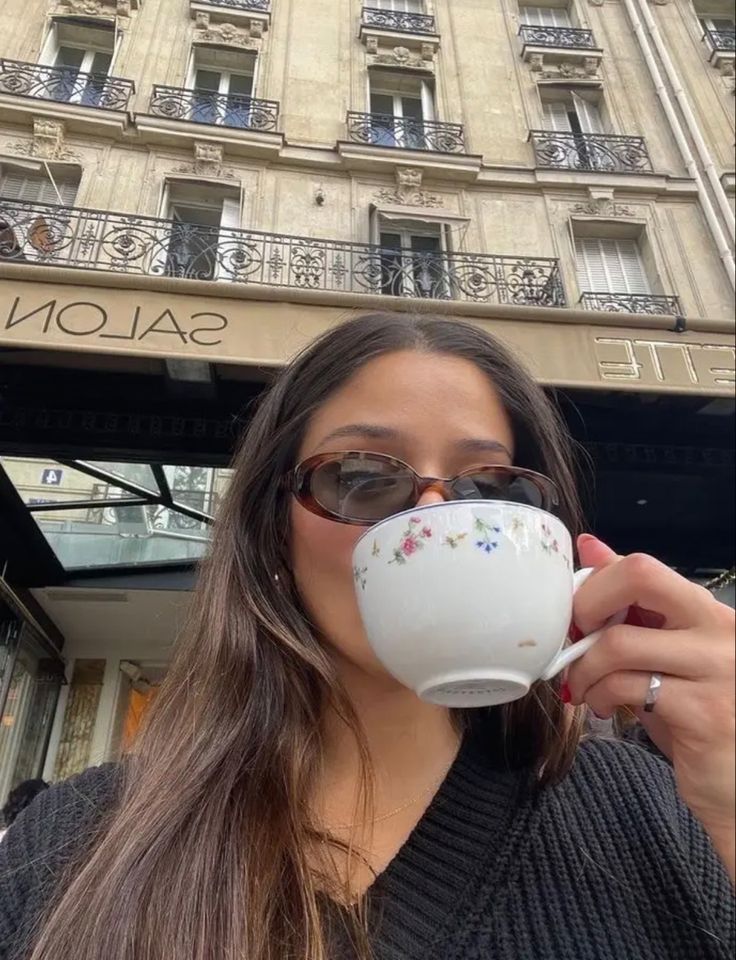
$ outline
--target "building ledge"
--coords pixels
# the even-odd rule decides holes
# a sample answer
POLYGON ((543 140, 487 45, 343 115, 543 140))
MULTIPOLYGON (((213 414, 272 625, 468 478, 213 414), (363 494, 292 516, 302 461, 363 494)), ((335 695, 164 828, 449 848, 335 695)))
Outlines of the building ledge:
POLYGON ((127 111, 115 111, 66 102, 12 94, 0 93, 0 121, 29 126, 34 118, 41 117, 63 121, 67 132, 85 135, 112 137, 121 137, 130 129, 132 122, 131 114, 127 111))
MULTIPOLYGON (((215 300, 240 300, 312 304, 361 310, 374 309, 436 313, 503 320, 514 320, 553 324, 568 324, 591 327, 626 327, 631 329, 673 331, 677 319, 674 315, 586 310, 578 306, 557 307, 522 304, 480 302, 397 297, 385 295, 275 286, 254 283, 242 284, 161 276, 135 275, 102 270, 90 271, 69 267, 7 262, 3 263, 3 280, 11 283, 20 281, 32 285, 53 284, 112 290, 117 289, 161 292, 171 296, 211 298, 215 300)), ((687 318, 687 332, 710 332, 731 338, 736 325, 733 318, 692 316, 687 318)), ((21 323, 0 324, 0 343, 11 328, 19 327, 21 323)), ((2 302, 12 308, 12 299, 6 297, 2 302)), ((10 286, 5 292, 11 294, 10 286)))
POLYGON ((148 114, 136 114, 136 124, 140 139, 145 142, 180 147, 184 145, 193 146, 195 141, 212 140, 223 146, 229 155, 273 159, 279 156, 284 144, 284 135, 279 132, 264 132, 246 128, 237 128, 166 119, 148 114))
POLYGON ((598 186, 632 192, 655 193, 670 192, 667 190, 668 178, 664 175, 647 172, 634 172, 630 173, 620 172, 584 171, 539 167, 534 170, 536 182, 543 185, 567 188, 577 186, 581 187, 598 186))
POLYGON ((430 177, 446 177, 473 183, 478 177, 482 164, 482 156, 470 154, 441 153, 436 151, 424 151, 356 143, 351 141, 337 141, 337 150, 343 167, 348 170, 377 172, 392 175, 397 165, 407 165, 419 167, 430 177))
POLYGON ((245 28, 251 37, 257 38, 268 31, 270 23, 270 13, 267 7, 258 10, 257 5, 251 6, 247 4, 239 5, 223 4, 206 0, 190 0, 190 16, 204 27, 210 24, 230 23, 237 27, 245 28))
POLYGON ((418 33, 402 32, 375 27, 361 23, 359 30, 359 39, 370 51, 375 52, 379 45, 387 47, 405 47, 412 50, 424 51, 428 61, 436 53, 440 45, 440 36, 435 33, 418 33))
POLYGON ((598 48, 556 47, 544 45, 524 44, 522 48, 522 59, 531 64, 533 72, 542 72, 546 64, 555 64, 568 63, 580 65, 591 79, 596 78, 598 69, 603 56, 603 50, 598 48))
POLYGON ((732 193, 736 192, 736 173, 732 172, 724 172, 721 177, 721 183, 723 187, 728 193, 732 193))

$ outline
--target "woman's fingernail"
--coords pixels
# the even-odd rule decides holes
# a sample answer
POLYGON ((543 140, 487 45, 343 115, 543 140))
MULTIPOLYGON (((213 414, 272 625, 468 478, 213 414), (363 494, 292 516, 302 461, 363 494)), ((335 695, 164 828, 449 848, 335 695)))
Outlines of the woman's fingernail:
POLYGON ((583 638, 584 634, 582 630, 573 622, 570 626, 569 633, 570 639, 573 643, 577 642, 583 638))
POLYGON ((559 693, 561 701, 566 704, 571 702, 571 692, 567 681, 565 681, 561 684, 559 693))
POLYGON ((579 535, 578 540, 578 544, 592 542, 598 539, 593 535, 588 533, 584 533, 579 535))

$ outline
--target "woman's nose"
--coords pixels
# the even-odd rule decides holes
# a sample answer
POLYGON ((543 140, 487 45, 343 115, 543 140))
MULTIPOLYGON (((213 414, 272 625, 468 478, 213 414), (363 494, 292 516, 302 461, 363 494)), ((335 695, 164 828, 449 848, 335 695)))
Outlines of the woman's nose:
POLYGON ((424 491, 417 502, 417 506, 425 506, 442 502, 447 498, 438 487, 431 487, 424 491))

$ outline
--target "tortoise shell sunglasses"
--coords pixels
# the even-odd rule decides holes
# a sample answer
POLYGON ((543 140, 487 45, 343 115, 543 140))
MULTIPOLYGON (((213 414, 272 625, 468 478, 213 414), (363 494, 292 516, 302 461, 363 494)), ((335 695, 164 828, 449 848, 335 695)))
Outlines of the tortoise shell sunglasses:
POLYGON ((343 523, 368 526, 415 506, 426 491, 435 490, 448 500, 494 500, 515 502, 553 512, 559 503, 557 488, 549 478, 532 470, 514 466, 495 464, 476 466, 449 478, 422 477, 406 462, 385 454, 361 451, 338 451, 314 455, 300 462, 285 478, 287 487, 303 507, 320 517, 343 523))

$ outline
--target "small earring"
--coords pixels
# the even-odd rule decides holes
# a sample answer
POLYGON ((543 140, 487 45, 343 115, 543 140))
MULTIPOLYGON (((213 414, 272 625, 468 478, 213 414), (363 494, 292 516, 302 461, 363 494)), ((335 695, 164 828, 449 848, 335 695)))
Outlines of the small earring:
POLYGON ((280 579, 278 574, 274 574, 273 579, 275 582, 279 582, 280 579))

